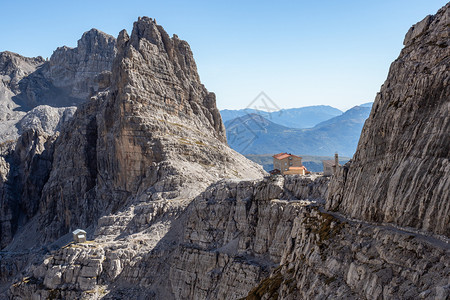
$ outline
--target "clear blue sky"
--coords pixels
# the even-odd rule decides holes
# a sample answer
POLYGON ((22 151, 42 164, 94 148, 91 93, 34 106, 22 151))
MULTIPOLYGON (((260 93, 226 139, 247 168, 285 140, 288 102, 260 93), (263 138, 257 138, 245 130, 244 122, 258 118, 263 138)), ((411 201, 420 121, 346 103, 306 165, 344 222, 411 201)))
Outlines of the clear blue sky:
POLYGON ((0 0, 0 23, 2 30, 0 41, 0 51, 8 50, 27 56, 37 56, 50 57, 56 47, 64 45, 75 47, 77 41, 85 31, 95 28, 115 36, 124 28, 130 31, 133 22, 140 16, 151 16, 171 34, 175 33, 191 45, 202 81, 209 90, 216 93, 218 108, 244 108, 263 90, 281 108, 326 104, 345 110, 359 104, 372 101, 386 77, 390 64, 398 55, 401 49, 404 36, 409 28, 429 14, 433 14, 448 1, 441 0, 315 1, 153 1, 146 0, 112 1, 22 1, 0 0))

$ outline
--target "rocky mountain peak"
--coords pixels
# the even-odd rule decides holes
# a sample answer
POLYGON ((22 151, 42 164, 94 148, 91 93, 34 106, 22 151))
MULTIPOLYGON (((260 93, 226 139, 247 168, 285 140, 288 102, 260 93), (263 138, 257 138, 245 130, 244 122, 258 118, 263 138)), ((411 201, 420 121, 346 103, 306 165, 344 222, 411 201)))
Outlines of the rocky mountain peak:
POLYGON ((450 24, 449 3, 443 7, 434 15, 428 15, 422 20, 411 27, 405 36, 403 43, 406 46, 411 46, 414 44, 432 43, 436 45, 444 48, 448 46, 448 42, 450 35, 448 28, 448 24, 450 24))
POLYGON ((40 105, 46 105, 54 107, 62 107, 75 106, 86 101, 89 96, 109 85, 109 76, 99 75, 104 72, 110 72, 116 52, 114 38, 96 29, 84 33, 78 43, 78 47, 72 48, 65 46, 57 48, 48 61, 41 57, 29 58, 7 51, 0 53, 0 121, 0 142, 11 139, 16 139, 20 133, 16 125, 27 112, 40 105))
POLYGON ((162 26, 156 24, 155 20, 147 17, 143 17, 134 23, 131 37, 123 30, 118 36, 118 54, 113 67, 115 87, 121 92, 128 93, 132 90, 137 93, 150 93, 154 95, 149 104, 164 109, 167 115, 175 115, 181 118, 195 119, 213 129, 212 131, 219 140, 226 143, 225 130, 219 112, 216 107, 215 94, 207 91, 200 81, 193 55, 188 43, 175 36, 171 39, 162 26), (143 84, 151 78, 151 82, 160 82, 160 84, 143 84), (161 88, 168 85, 174 86, 169 91, 161 88), (125 85, 129 87, 125 92, 125 85))
POLYGON ((42 65, 46 61, 40 56, 31 58, 25 57, 13 52, 5 51, 0 53, 0 68, 1 84, 5 85, 12 89, 16 90, 18 88, 17 84, 22 78, 34 72, 36 68, 42 65))
MULTIPOLYGON (((153 20, 140 17, 131 36, 122 30, 117 41, 118 51, 110 76, 103 72, 102 89, 80 106, 72 119, 64 125, 60 135, 49 136, 37 130, 25 131, 12 153, 11 143, 0 144, 0 158, 0 246, 8 245, 0 253, 0 299, 100 299, 240 299, 248 295, 247 299, 398 299, 447 299, 450 293, 448 281, 450 256, 447 239, 400 226, 412 224, 417 228, 434 228, 437 234, 448 225, 448 134, 448 58, 440 44, 422 42, 416 37, 417 46, 405 48, 391 69, 388 79, 377 97, 353 162, 343 168, 332 178, 318 175, 262 177, 261 169, 227 147, 221 135, 221 119, 215 117, 215 100, 194 76, 188 44, 175 37, 166 41, 163 32, 153 20), (74 228, 85 228, 88 238, 87 242, 70 242, 74 228), (336 213, 323 208, 328 189, 328 208, 344 213, 336 213), (388 221, 399 227, 372 221, 388 221)), ((437 27, 430 25, 424 36, 437 27)))
POLYGON ((81 40, 78 40, 77 45, 78 51, 83 52, 89 52, 87 53, 94 52, 103 51, 107 48, 112 44, 114 45, 115 41, 114 37, 99 30, 94 28, 82 34, 81 40))
MULTIPOLYGON (((63 128, 56 142, 52 165, 48 180, 42 190, 41 214, 39 218, 39 226, 44 233, 45 242, 57 239, 75 227, 95 228, 98 218, 106 214, 114 214, 120 209, 125 210, 133 203, 169 202, 176 206, 184 205, 210 184, 218 180, 228 178, 258 178, 264 175, 263 169, 227 147, 223 126, 213 93, 208 92, 199 79, 192 54, 186 42, 169 38, 163 29, 150 18, 141 18, 135 23, 131 37, 124 30, 120 33, 117 42, 117 55, 113 62, 110 86, 94 95, 91 100, 79 107, 73 118, 63 128)), ((80 47, 67 51, 73 54, 74 61, 79 61, 80 47)), ((63 69, 62 83, 75 74, 63 69)), ((97 61, 94 50, 91 61, 97 61)), ((65 65, 62 61, 58 65, 60 69, 65 65)))
POLYGON ((433 16, 429 16, 409 29, 405 39, 405 46, 397 60, 392 63, 387 79, 376 98, 370 115, 363 129, 357 150, 351 162, 342 168, 341 173, 331 183, 328 208, 341 211, 353 217, 378 222, 391 222, 397 225, 413 227, 439 234, 450 236, 450 165, 449 161, 450 153, 450 121, 449 117, 450 113, 450 67, 449 48, 450 4, 447 4, 433 16))
POLYGON ((94 79, 100 73, 104 71, 110 71, 112 67, 112 63, 116 54, 115 44, 116 42, 115 38, 96 29, 91 29, 83 34, 81 38, 78 42, 76 48, 60 47, 54 51, 50 59, 47 76, 51 78, 52 82, 56 87, 64 89, 72 97, 84 101, 98 89, 94 79))

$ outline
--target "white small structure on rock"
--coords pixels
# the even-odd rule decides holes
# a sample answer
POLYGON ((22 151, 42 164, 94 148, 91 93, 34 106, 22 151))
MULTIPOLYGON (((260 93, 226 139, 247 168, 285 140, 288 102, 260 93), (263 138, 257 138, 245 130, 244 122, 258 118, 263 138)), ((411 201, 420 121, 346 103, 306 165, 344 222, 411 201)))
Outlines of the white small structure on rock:
POLYGON ((86 242, 86 231, 85 231, 81 229, 75 229, 77 230, 73 231, 73 238, 75 243, 79 243, 86 242))
POLYGON ((323 163, 323 175, 326 176, 330 176, 336 174, 336 172, 340 166, 338 157, 338 153, 335 153, 335 159, 333 160, 326 160, 322 161, 323 163))

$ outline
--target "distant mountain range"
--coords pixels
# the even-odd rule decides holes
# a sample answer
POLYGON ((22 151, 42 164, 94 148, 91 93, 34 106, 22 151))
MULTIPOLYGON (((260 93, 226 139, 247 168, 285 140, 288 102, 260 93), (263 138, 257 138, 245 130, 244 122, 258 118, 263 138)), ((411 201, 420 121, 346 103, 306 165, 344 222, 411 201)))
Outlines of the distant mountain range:
MULTIPOLYGON (((289 152, 303 155, 326 156, 333 155, 336 151, 341 155, 351 157, 356 149, 362 128, 365 121, 369 115, 371 108, 371 103, 367 103, 360 106, 356 106, 341 114, 316 123, 315 127, 302 129, 285 126, 266 118, 269 115, 257 111, 252 113, 239 116, 224 122, 227 132, 227 137, 230 147, 243 154, 264 154, 284 152, 289 152)), ((228 111, 228 117, 232 114, 228 111)))
POLYGON ((333 107, 325 105, 320 105, 316 106, 310 106, 298 108, 284 109, 272 112, 261 111, 249 108, 238 110, 221 110, 220 112, 224 123, 230 120, 250 114, 256 113, 270 121, 287 127, 300 129, 307 128, 311 128, 321 122, 342 114, 342 111, 333 107))

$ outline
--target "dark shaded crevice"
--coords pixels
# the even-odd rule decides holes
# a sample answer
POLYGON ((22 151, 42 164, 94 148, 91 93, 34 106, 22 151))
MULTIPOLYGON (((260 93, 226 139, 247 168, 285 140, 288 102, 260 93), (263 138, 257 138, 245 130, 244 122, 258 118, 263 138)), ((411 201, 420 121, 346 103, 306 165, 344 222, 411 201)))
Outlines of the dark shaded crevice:
POLYGON ((86 191, 88 191, 95 187, 98 172, 97 163, 97 143, 98 135, 97 120, 95 115, 89 122, 86 128, 86 143, 84 148, 85 154, 85 164, 88 168, 89 176, 87 179, 87 186, 86 191))

